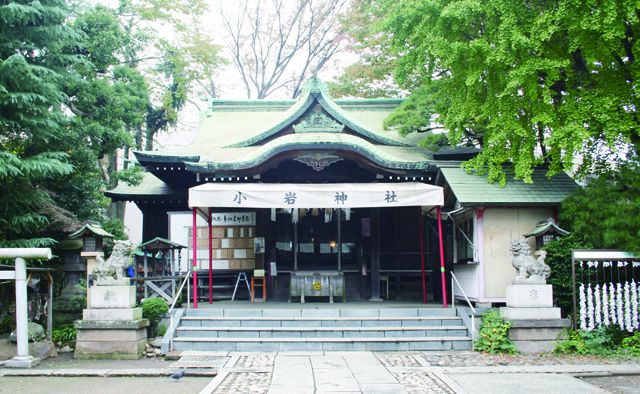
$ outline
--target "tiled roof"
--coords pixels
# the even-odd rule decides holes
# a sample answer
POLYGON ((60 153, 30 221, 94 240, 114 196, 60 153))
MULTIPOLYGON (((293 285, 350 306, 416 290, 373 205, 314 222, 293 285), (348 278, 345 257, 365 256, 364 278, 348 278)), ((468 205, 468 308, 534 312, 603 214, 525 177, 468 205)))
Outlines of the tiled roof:
POLYGON ((105 195, 117 201, 125 200, 129 201, 139 198, 150 198, 154 197, 169 198, 173 198, 178 199, 187 197, 186 190, 182 189, 176 189, 171 187, 150 173, 146 172, 142 174, 143 178, 140 184, 136 186, 130 186, 125 183, 121 183, 115 188, 106 192, 105 195))
POLYGON ((507 171, 507 184, 503 187, 497 184, 488 182, 486 176, 480 176, 469 174, 459 166, 441 167, 440 171, 457 199, 462 206, 483 205, 558 205, 579 187, 573 179, 563 173, 550 177, 546 177, 547 167, 538 167, 534 169, 532 176, 533 183, 528 184, 514 178, 512 172, 507 171))
POLYGON ((388 168, 405 169, 427 169, 431 158, 424 149, 415 147, 376 145, 357 136, 343 133, 310 133, 289 134, 270 141, 263 145, 238 148, 226 148, 215 150, 203 151, 197 162, 186 162, 186 169, 190 171, 205 171, 236 170, 254 167, 277 154, 286 151, 297 149, 330 150, 340 149, 359 153, 376 163, 388 168))

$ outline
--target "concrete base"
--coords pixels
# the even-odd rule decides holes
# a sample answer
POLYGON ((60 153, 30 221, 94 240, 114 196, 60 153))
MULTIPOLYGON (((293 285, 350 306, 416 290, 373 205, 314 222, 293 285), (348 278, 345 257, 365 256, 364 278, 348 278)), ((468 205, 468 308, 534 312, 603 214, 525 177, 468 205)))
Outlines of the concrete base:
POLYGON ((96 285, 89 288, 90 301, 89 305, 89 309, 99 308, 100 309, 121 309, 134 308, 136 301, 136 291, 135 286, 98 286, 96 285))
POLYGON ((83 320, 103 321, 110 320, 125 320, 129 321, 142 319, 142 308, 124 308, 120 309, 83 309, 83 320))
POLYGON ((9 360, 4 363, 4 367, 11 368, 30 368, 35 366, 39 364, 41 360, 39 358, 35 358, 30 356, 24 357, 20 357, 16 356, 9 360))
POLYGON ((560 308, 541 307, 539 308, 535 307, 525 308, 501 307, 500 312, 501 317, 506 320, 536 320, 561 319, 561 313, 560 308))
POLYGON ((562 339, 563 329, 570 326, 570 321, 567 319, 554 319, 550 320, 516 320, 511 322, 512 325, 509 331, 509 337, 520 353, 536 353, 553 351, 558 341, 562 339))
POLYGON ((538 308, 553 307, 552 286, 550 285, 538 285, 522 284, 520 285, 508 285, 506 291, 507 307, 520 308, 538 308))
POLYGON ((82 359, 136 359, 143 356, 147 339, 147 333, 146 328, 149 324, 148 319, 139 319, 126 321, 118 320, 86 320, 76 321, 75 326, 78 331, 74 357, 82 359))

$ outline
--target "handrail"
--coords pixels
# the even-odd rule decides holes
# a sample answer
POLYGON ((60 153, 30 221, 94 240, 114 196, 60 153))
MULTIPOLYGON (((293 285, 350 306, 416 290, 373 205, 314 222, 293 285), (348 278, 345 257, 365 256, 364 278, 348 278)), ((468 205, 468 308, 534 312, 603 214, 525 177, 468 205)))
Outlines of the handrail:
POLYGON ((472 312, 471 323, 472 339, 475 338, 475 314, 476 312, 464 290, 452 270, 450 272, 452 279, 451 293, 452 299, 452 305, 455 305, 455 289, 454 280, 457 285, 465 299, 472 312))
MULTIPOLYGON (((178 290, 175 294, 174 299, 168 311, 170 315, 170 323, 168 331, 170 335, 169 342, 169 351, 172 351, 173 337, 173 333, 175 329, 174 327, 173 314, 173 310, 175 306, 180 294, 181 294, 185 284, 188 284, 192 269, 190 268, 186 273, 185 277, 180 285, 178 290)), ((188 290, 187 293, 187 308, 190 309, 190 295, 188 290)))

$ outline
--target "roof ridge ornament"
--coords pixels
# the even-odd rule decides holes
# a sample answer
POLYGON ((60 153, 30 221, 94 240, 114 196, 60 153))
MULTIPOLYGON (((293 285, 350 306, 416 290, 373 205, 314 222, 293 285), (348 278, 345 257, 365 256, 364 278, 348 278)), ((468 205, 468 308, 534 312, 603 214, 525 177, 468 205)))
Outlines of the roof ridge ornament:
POLYGON ((312 153, 308 153, 297 157, 293 160, 303 163, 307 165, 319 173, 321 171, 330 165, 342 160, 342 158, 334 154, 322 152, 316 152, 312 153))
POLYGON ((322 132, 339 133, 344 130, 344 125, 336 121, 327 115, 321 112, 313 112, 306 116, 297 125, 293 125, 294 133, 315 132, 322 132))

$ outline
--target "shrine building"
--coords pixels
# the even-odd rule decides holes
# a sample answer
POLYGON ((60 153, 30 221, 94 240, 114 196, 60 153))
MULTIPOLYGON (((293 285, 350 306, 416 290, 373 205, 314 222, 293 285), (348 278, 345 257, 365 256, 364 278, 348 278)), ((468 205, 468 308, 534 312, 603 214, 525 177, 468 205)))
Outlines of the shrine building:
MULTIPOLYGON (((330 301, 341 302, 388 299, 446 304, 451 295, 451 270, 472 302, 504 303, 506 286, 514 275, 508 243, 532 232, 540 221, 557 217, 559 205, 578 185, 564 173, 548 178, 544 167, 534 169, 534 184, 525 184, 509 175, 506 187, 488 183, 484 177, 467 174, 459 165, 479 152, 474 148, 443 149, 435 152, 418 146, 421 134, 401 135, 382 126, 385 119, 402 103, 402 99, 331 99, 323 83, 313 77, 297 100, 211 100, 209 108, 202 113, 198 135, 190 145, 161 151, 135 151, 136 159, 145 171, 143 182, 137 186, 121 185, 107 193, 112 200, 134 202, 143 213, 142 242, 158 237, 189 247, 171 272, 194 270, 192 290, 196 301, 209 303, 235 296, 247 298, 247 288, 235 288, 240 273, 266 281, 266 301, 330 301)), ((535 251, 536 243, 532 237, 530 247, 535 251)), ((262 289, 253 293, 259 298, 262 289)))

